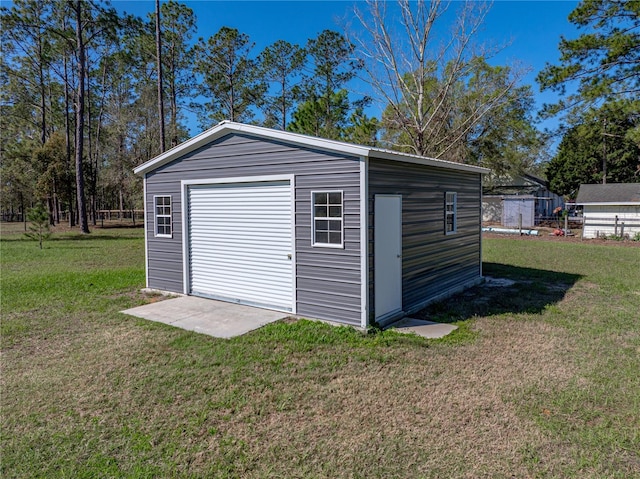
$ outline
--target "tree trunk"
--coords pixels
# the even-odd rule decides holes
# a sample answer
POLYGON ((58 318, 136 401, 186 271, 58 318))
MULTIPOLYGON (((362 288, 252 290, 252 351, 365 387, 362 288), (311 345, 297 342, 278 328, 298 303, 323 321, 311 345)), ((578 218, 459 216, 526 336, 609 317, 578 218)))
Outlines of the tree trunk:
POLYGON ((57 194, 54 194, 53 200, 54 214, 54 220, 55 224, 59 224, 60 222, 59 202, 57 194))
POLYGON ((40 135, 41 143, 43 146, 46 142, 46 133, 47 128, 46 119, 46 91, 44 77, 44 73, 42 44, 42 40, 40 38, 38 41, 38 51, 39 59, 38 57, 39 69, 40 105, 41 111, 41 130, 40 135))
POLYGON ((54 205, 54 203, 53 196, 49 196, 47 199, 47 204, 49 220, 49 225, 51 226, 55 226, 54 205))
POLYGON ((235 89, 234 87, 235 83, 234 78, 232 74, 229 75, 230 99, 230 108, 229 116, 230 114, 229 120, 233 122, 235 121, 235 89))
POLYGON ((88 194, 90 199, 89 204, 91 222, 94 227, 97 223, 97 200, 98 196, 97 187, 99 172, 100 149, 101 143, 102 122, 104 114, 104 106, 106 94, 106 64, 104 62, 101 75, 100 98, 98 112, 96 120, 93 119, 91 105, 95 104, 91 99, 91 94, 92 90, 89 75, 90 68, 87 68, 87 90, 86 94, 87 112, 87 124, 89 125, 88 138, 89 149, 88 156, 90 164, 88 183, 88 194), (94 123, 96 125, 95 130, 91 127, 94 123))
POLYGON ((606 119, 604 119, 603 124, 603 151, 602 170, 603 174, 602 179, 602 184, 606 184, 607 176, 607 160, 606 137, 606 129, 607 123, 606 119))
POLYGON ((65 114, 64 118, 65 122, 66 161, 67 177, 66 182, 66 190, 68 202, 69 226, 71 227, 75 226, 75 218, 73 204, 73 188, 71 171, 72 173, 71 136, 71 123, 69 115, 69 106, 70 102, 69 87, 69 82, 67 68, 67 58, 65 53, 64 62, 64 78, 65 90, 64 94, 65 108, 65 114))
POLYGON ((171 140, 170 144, 172 148, 178 144, 178 138, 177 115, 177 96, 175 84, 175 80, 172 80, 170 95, 170 114, 171 136, 171 140))
POLYGON ((59 224, 60 220, 59 210, 58 203, 58 187, 56 179, 54 177, 53 184, 53 193, 52 197, 53 215, 54 224, 59 224))
POLYGON ((161 32, 160 23, 160 5, 159 0, 156 0, 156 43, 157 65, 157 86, 158 104, 160 147, 160 153, 165 152, 165 122, 164 115, 163 92, 162 58, 161 32))
POLYGON ((76 28, 77 66, 78 74, 77 78, 78 84, 76 99, 76 147, 75 156, 76 176, 77 196, 79 220, 79 224, 81 232, 87 234, 89 231, 87 220, 87 212, 85 198, 83 168, 83 144, 84 136, 85 80, 85 72, 86 64, 84 39, 82 29, 82 10, 83 0, 76 0, 73 8, 76 15, 76 28))
POLYGON ((282 121, 281 126, 283 131, 286 131, 286 114, 287 110, 286 97, 286 77, 283 75, 280 86, 281 86, 281 109, 282 121))
POLYGON ((24 201, 24 197, 21 191, 20 193, 20 209, 21 207, 22 220, 24 224, 24 230, 26 233, 27 229, 27 223, 25 207, 24 201))
POLYGON ((92 88, 90 74, 92 66, 89 59, 86 59, 86 63, 85 72, 86 76, 85 87, 85 113, 87 130, 86 133, 86 155, 88 159, 85 172, 88 176, 85 180, 85 192, 88 197, 88 221, 92 226, 96 226, 95 203, 95 189, 97 173, 94 158, 94 141, 93 114, 92 88))

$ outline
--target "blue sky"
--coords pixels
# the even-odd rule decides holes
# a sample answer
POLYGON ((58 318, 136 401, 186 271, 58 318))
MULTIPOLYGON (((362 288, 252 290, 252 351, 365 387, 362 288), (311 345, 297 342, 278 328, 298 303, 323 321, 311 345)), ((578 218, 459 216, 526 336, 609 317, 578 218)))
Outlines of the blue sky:
MULTIPOLYGON (((314 37, 324 29, 342 30, 341 25, 351 20, 354 4, 361 3, 353 0, 327 1, 295 0, 286 1, 214 0, 182 1, 193 10, 197 18, 198 30, 196 36, 207 38, 215 33, 223 26, 233 27, 248 35, 255 44, 256 54, 266 46, 280 39, 304 45, 307 39, 314 37)), ((540 93, 534 78, 547 62, 556 63, 559 57, 558 46, 561 35, 572 39, 580 33, 567 20, 569 13, 578 5, 578 1, 542 1, 496 0, 486 19, 481 38, 500 44, 511 42, 509 46, 493 59, 492 64, 502 64, 518 62, 532 70, 523 80, 523 84, 531 84, 535 94, 537 107, 556 98, 554 94, 549 92, 540 93)), ((133 1, 116 0, 111 3, 118 10, 144 17, 155 10, 154 0, 141 0, 133 1)), ((540 123, 539 128, 554 128, 558 121, 553 119, 540 123)), ((188 121, 192 135, 198 133, 197 122, 192 117, 188 121)))

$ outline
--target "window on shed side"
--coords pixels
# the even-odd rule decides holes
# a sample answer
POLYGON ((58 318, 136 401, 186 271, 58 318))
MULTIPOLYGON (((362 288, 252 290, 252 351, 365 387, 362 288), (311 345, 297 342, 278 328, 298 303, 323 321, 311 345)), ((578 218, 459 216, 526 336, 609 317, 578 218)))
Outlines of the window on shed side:
POLYGON ((457 192, 445 192, 445 234, 454 234, 457 230, 457 192))
POLYGON ((324 192, 312 192, 313 212, 313 236, 312 240, 314 246, 343 247, 343 191, 326 191, 324 192))
POLYGON ((171 196, 154 196, 155 226, 155 236, 164 237, 171 237, 172 233, 172 223, 171 200, 171 196))

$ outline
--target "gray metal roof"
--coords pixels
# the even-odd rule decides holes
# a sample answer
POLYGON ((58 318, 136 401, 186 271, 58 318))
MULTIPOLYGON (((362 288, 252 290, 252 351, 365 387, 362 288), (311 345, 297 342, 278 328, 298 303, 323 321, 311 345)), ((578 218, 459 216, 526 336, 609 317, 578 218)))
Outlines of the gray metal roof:
POLYGON ((133 169, 135 174, 145 174, 161 166, 229 133, 245 133, 253 136, 283 141, 304 146, 342 153, 358 157, 365 157, 407 162, 484 174, 489 173, 490 169, 459 163, 426 157, 366 146, 325 139, 284 131, 277 130, 225 120, 212 128, 201 133, 179 145, 144 163, 133 169))
POLYGON ((618 184, 584 184, 580 186, 576 201, 576 204, 610 204, 631 205, 640 204, 640 183, 620 183, 618 184))

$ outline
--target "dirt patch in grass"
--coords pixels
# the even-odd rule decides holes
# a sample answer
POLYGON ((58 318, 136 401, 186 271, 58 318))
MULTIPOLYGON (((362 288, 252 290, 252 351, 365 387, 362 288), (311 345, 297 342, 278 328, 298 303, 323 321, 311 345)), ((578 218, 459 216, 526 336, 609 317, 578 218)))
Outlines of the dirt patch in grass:
POLYGON ((135 303, 146 304, 154 303, 168 299, 178 297, 168 294, 163 294, 159 292, 155 292, 142 290, 137 290, 133 291, 129 291, 121 292, 117 294, 109 296, 113 299, 127 298, 135 303))

